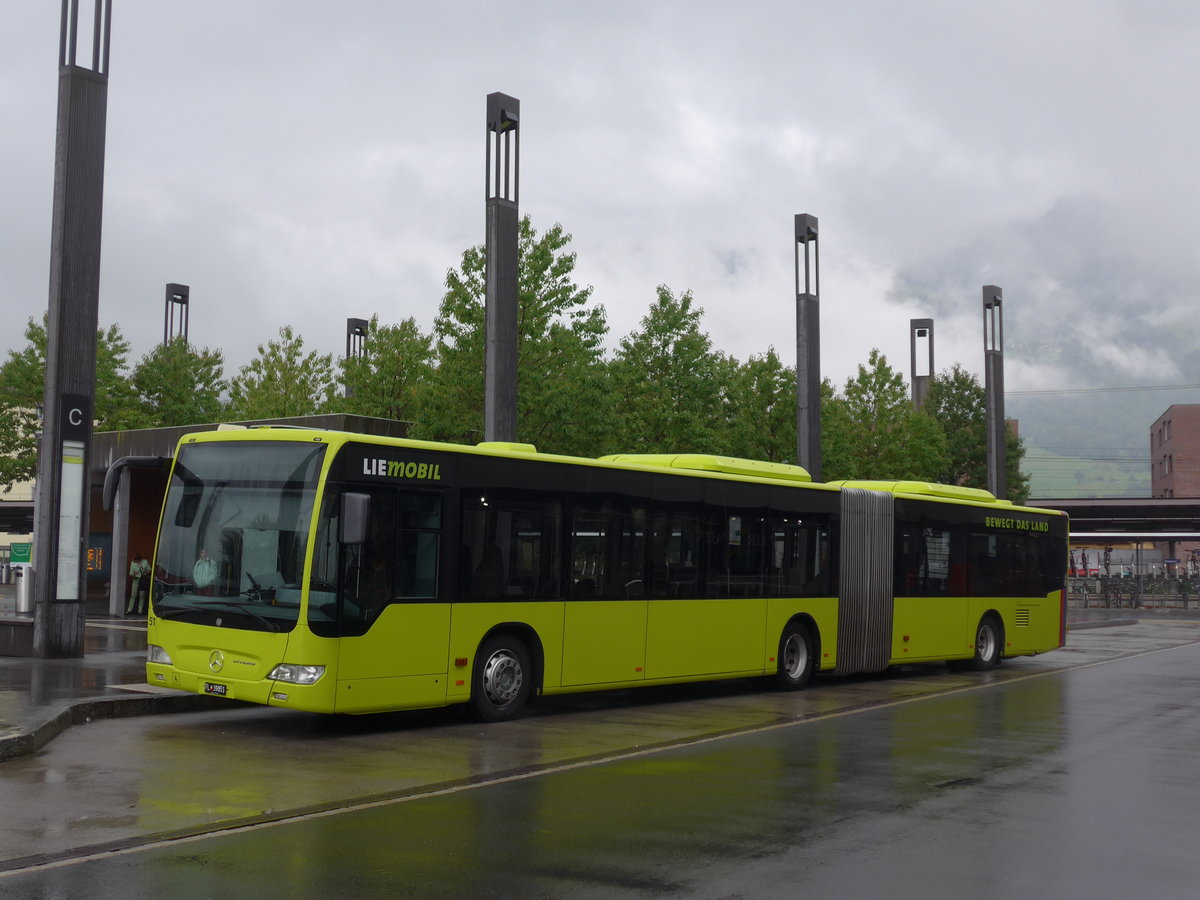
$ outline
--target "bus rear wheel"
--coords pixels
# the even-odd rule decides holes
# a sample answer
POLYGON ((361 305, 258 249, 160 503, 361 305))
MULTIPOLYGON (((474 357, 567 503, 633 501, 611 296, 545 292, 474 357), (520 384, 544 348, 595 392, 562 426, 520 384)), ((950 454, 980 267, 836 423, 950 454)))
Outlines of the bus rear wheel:
POLYGON ((509 720, 518 716, 527 704, 532 688, 532 667, 528 650, 520 639, 510 634, 504 633, 491 636, 481 645, 477 653, 472 678, 471 709, 481 721, 496 722, 509 720))
POLYGON ((994 615, 988 614, 980 620, 976 634, 974 656, 969 665, 971 669, 978 671, 988 670, 997 666, 1000 662, 1003 637, 1003 631, 1000 623, 994 615))
POLYGON ((777 659, 778 667, 775 680, 778 687, 784 690, 800 690, 807 686, 811 678, 815 662, 812 637, 808 628, 798 623, 790 623, 784 630, 781 637, 777 659))

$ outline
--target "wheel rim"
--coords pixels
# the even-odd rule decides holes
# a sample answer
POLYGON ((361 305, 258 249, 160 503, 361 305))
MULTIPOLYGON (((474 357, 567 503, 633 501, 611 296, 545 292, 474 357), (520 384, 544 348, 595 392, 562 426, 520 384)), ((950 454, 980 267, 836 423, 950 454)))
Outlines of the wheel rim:
POLYGON ((523 682, 523 673, 520 663, 508 649, 495 651, 485 664, 482 679, 484 694, 493 706, 502 707, 509 704, 519 695, 523 682))
POLYGON ((792 679, 798 679, 803 673, 807 664, 807 644, 802 635, 794 633, 789 635, 784 644, 782 655, 783 668, 786 675, 792 679))
POLYGON ((985 661, 989 661, 993 658, 996 648, 996 635, 991 623, 985 623, 980 628, 977 637, 976 652, 979 659, 985 661))

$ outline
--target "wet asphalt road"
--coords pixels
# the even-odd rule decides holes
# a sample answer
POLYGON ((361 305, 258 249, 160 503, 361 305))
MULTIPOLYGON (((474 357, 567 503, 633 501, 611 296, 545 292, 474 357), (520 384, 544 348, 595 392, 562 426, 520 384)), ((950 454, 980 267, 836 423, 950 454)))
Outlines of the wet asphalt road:
POLYGON ((488 727, 464 724, 451 711, 347 721, 246 710, 99 723, 64 734, 37 757, 0 765, 1 897, 789 897, 1195 897, 1200 886, 1200 623, 1161 622, 1077 633, 1066 651, 1007 663, 996 673, 952 673, 944 667, 906 669, 888 678, 823 681, 797 696, 765 693, 737 684, 559 700, 519 723, 488 727))

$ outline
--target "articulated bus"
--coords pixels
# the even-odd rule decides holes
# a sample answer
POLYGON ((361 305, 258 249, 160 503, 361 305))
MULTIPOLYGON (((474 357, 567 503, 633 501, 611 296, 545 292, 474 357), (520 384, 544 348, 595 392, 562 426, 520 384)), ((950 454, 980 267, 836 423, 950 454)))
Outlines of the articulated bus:
MULTIPOLYGON (((303 711, 365 713, 466 704, 485 722, 513 718, 537 695, 758 676, 785 689, 803 689, 816 671, 850 675, 913 662, 956 661, 987 669, 1006 657, 1046 652, 1064 644, 1068 520, 1063 513, 1016 506, 977 489, 912 482, 813 483, 801 467, 705 455, 620 455, 589 459, 543 454, 523 443, 453 445, 301 429, 260 427, 187 434, 177 449, 162 510, 148 620, 149 683, 303 711)), ((110 483, 124 466, 150 462, 130 457, 115 464, 110 483)))

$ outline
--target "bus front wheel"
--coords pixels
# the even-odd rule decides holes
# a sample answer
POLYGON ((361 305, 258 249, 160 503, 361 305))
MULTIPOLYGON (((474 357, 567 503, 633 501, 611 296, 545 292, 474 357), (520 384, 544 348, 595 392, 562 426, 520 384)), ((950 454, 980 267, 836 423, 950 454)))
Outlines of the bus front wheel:
POLYGON ((970 668, 977 671, 987 670, 996 667, 1000 661, 1002 650, 1003 634, 1002 627, 994 615, 988 614, 980 620, 976 633, 974 658, 970 661, 970 668))
POLYGON ((532 667, 528 650, 520 639, 507 633, 490 636, 481 646, 476 656, 472 680, 471 707, 477 717, 486 722, 506 721, 517 717, 528 702, 532 686, 532 667))
POLYGON ((808 628, 798 623, 791 623, 784 630, 780 640, 776 678, 776 685, 783 690, 801 690, 810 682, 815 662, 812 637, 808 628))

